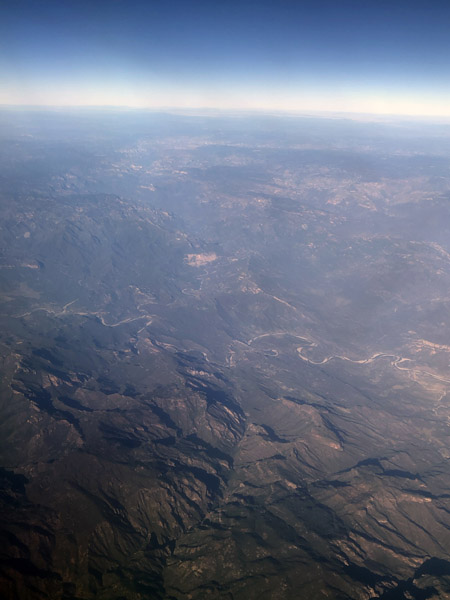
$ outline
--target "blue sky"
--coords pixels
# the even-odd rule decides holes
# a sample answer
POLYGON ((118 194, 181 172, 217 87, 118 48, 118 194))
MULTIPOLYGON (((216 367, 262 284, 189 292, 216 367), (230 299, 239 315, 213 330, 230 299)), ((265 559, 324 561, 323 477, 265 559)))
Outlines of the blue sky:
POLYGON ((144 107, 204 107, 309 111, 313 110, 413 114, 450 115, 450 3, 384 0, 298 1, 291 0, 240 2, 173 0, 46 1, 0 0, 0 104, 82 105, 122 105, 144 107))

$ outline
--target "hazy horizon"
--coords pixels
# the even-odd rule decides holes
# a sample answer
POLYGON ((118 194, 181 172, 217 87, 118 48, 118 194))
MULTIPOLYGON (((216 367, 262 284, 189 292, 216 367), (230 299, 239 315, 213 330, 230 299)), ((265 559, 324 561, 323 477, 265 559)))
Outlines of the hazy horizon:
POLYGON ((133 2, 60 3, 50 0, 37 6, 28 1, 16 2, 2 9, 0 75, 3 82, 0 105, 69 106, 103 106, 139 108, 213 109, 291 112, 325 112, 415 116, 450 116, 450 87, 448 73, 450 6, 439 2, 360 3, 348 0, 337 4, 327 1, 317 2, 263 1, 256 4, 248 1, 213 4, 201 1, 133 2))

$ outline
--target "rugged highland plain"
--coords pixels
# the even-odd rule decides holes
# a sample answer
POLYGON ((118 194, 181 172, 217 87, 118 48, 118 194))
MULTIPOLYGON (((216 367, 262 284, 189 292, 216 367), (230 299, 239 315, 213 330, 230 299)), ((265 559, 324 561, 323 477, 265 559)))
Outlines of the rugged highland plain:
POLYGON ((126 600, 170 599, 289 600, 443 599, 450 597, 450 365, 450 127, 408 122, 389 123, 310 118, 172 115, 131 111, 34 112, 3 110, 0 114, 0 175, 1 387, 0 404, 1 494, 0 589, 3 599, 126 600))

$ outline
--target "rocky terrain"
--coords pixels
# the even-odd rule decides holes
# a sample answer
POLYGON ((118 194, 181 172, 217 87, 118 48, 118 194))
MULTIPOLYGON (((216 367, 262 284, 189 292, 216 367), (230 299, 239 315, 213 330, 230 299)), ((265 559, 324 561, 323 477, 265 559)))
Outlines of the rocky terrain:
POLYGON ((1 464, 0 593, 6 599, 123 600, 157 599, 414 600, 450 598, 449 360, 450 356, 450 128, 413 123, 383 124, 320 119, 231 116, 202 117, 131 112, 23 112, 0 112, 1 349, 0 442, 1 464))

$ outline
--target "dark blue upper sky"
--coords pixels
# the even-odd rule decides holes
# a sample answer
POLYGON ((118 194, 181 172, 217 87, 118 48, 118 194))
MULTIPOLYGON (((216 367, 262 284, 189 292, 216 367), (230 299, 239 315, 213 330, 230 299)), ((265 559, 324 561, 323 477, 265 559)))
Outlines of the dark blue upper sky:
POLYGON ((292 0, 240 2, 174 0, 44 1, 3 0, 1 4, 0 35, 0 102, 6 104, 99 104, 103 105, 224 107, 407 113, 450 114, 450 3, 376 0, 296 1, 292 0))

